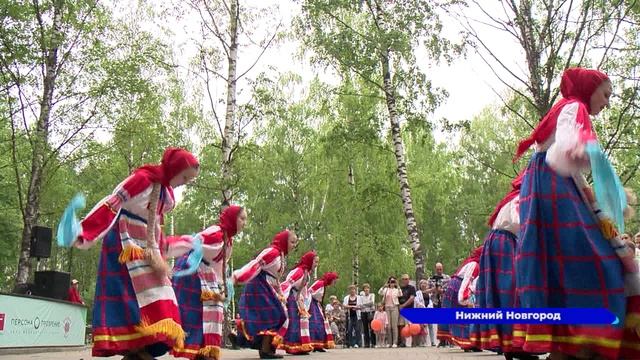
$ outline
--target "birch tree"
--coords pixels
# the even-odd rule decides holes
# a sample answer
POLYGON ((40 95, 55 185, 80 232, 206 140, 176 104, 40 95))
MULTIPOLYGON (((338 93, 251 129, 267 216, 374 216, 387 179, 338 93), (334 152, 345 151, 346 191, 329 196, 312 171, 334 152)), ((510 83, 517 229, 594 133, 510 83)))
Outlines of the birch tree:
POLYGON ((425 255, 418 231, 407 171, 401 125, 402 120, 425 119, 425 114, 436 105, 442 93, 434 89, 424 73, 419 69, 416 51, 421 46, 430 59, 420 59, 420 63, 439 59, 451 50, 450 43, 440 35, 442 25, 436 12, 439 5, 435 2, 419 0, 399 1, 368 0, 357 2, 345 0, 310 0, 303 3, 303 15, 298 24, 299 33, 306 46, 314 53, 316 62, 334 68, 341 77, 357 76, 379 91, 386 112, 396 164, 396 171, 408 236, 415 263, 416 278, 422 278, 424 273, 425 255))
POLYGON ((77 85, 87 78, 81 73, 83 65, 95 55, 96 46, 91 46, 91 41, 104 30, 105 16, 96 2, 90 0, 72 3, 62 0, 45 1, 34 0, 28 3, 10 1, 0 15, 1 26, 0 76, 3 86, 2 93, 8 109, 2 116, 8 119, 11 127, 12 155, 19 204, 23 222, 18 270, 15 280, 16 286, 27 283, 31 267, 29 256, 32 228, 38 224, 43 180, 53 158, 61 154, 63 148, 72 146, 75 138, 95 116, 96 112, 89 99, 95 95, 78 89, 77 85), (20 134, 24 134, 30 149, 28 158, 24 159, 17 151, 20 134), (72 112, 79 116, 75 119, 63 116, 54 110, 57 106, 63 113, 72 112), (30 164, 27 174, 21 172, 22 160, 30 164))
POLYGON ((200 18, 200 39, 195 40, 200 53, 197 62, 196 76, 203 81, 204 92, 221 141, 217 146, 221 152, 220 177, 221 181, 219 190, 222 196, 220 200, 223 205, 231 203, 237 181, 233 168, 233 156, 246 129, 254 119, 238 113, 237 89, 238 81, 247 76, 274 42, 278 33, 279 25, 268 31, 264 38, 257 41, 253 39, 254 27, 253 23, 273 10, 269 9, 260 11, 241 4, 239 0, 218 0, 214 1, 190 0, 187 2, 200 18), (239 68, 239 54, 242 49, 255 48, 259 49, 258 55, 251 59, 247 59, 245 67, 239 68), (226 95, 224 99, 217 98, 215 94, 219 82, 223 83, 226 95), (224 116, 220 116, 218 107, 220 103, 224 103, 224 116))

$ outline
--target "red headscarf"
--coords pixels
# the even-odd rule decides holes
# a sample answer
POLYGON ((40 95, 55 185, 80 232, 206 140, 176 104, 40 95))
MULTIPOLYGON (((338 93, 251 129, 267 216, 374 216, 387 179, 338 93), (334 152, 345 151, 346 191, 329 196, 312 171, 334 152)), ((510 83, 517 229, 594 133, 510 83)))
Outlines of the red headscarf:
POLYGON ((317 255, 315 251, 309 251, 302 256, 299 261, 296 265, 296 267, 300 267, 304 269, 305 270, 309 271, 312 269, 314 260, 315 259, 317 255))
POLYGON ((557 123, 557 118, 565 105, 574 102, 580 102, 585 108, 586 112, 579 113, 576 120, 579 124, 583 125, 584 137, 595 139, 595 135, 592 130, 591 123, 589 118, 590 108, 590 100, 592 95, 599 86, 605 81, 610 79, 605 73, 595 70, 580 68, 571 68, 564 71, 561 81, 560 87, 560 91, 563 98, 551 108, 538 124, 535 129, 528 138, 522 140, 519 144, 513 162, 517 161, 534 143, 542 144, 554 133, 557 123))
POLYGON ((324 273, 320 280, 323 281, 325 287, 330 285, 338 279, 338 274, 335 272, 327 272, 325 273, 324 273))
POLYGON ((472 251, 471 255, 463 261, 461 265, 457 268, 453 275, 455 275, 467 264, 471 262, 479 262, 479 260, 483 250, 483 246, 478 247, 472 251))
POLYGON ((219 225, 221 229, 225 232, 229 239, 237 234, 237 221, 238 217, 243 209, 242 207, 235 205, 230 205, 223 210, 219 218, 219 225))
POLYGON ((271 246, 277 249, 285 255, 289 254, 288 253, 288 243, 289 233, 291 233, 287 230, 284 230, 275 235, 272 241, 271 246))
POLYGON ((168 188, 170 180, 183 171, 191 167, 198 167, 199 163, 195 156, 185 149, 177 148, 167 148, 164 153, 160 165, 153 165, 149 164, 141 167, 135 170, 134 173, 141 172, 148 176, 151 182, 156 183, 160 183, 168 188))
POLYGON ((503 207, 517 196, 519 195, 520 190, 522 182, 524 175, 524 170, 512 181, 511 186, 511 190, 498 204, 495 208, 488 221, 489 227, 492 227, 496 219, 499 212, 503 207))

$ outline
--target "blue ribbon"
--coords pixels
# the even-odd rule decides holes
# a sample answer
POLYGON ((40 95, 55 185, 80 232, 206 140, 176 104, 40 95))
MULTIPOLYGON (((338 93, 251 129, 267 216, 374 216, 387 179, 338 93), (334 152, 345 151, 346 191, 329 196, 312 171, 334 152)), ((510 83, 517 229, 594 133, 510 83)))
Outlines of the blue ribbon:
POLYGON ((203 243, 203 240, 200 234, 193 234, 193 246, 191 251, 187 259, 187 266, 185 269, 178 271, 173 274, 173 277, 181 277, 190 275, 194 274, 197 270, 203 258, 203 251, 202 247, 203 243))
POLYGON ((56 236, 58 245, 62 247, 71 247, 71 246, 81 232, 81 225, 76 215, 76 212, 84 208, 86 204, 85 197, 81 193, 77 193, 74 197, 64 211, 57 229, 57 236, 56 236))
POLYGON ((617 229, 620 233, 624 233, 624 217, 623 212, 627 205, 626 194, 620 179, 616 173, 608 158, 600 146, 597 142, 591 142, 587 144, 585 149, 590 159, 595 194, 598 204, 603 212, 615 222, 617 229))

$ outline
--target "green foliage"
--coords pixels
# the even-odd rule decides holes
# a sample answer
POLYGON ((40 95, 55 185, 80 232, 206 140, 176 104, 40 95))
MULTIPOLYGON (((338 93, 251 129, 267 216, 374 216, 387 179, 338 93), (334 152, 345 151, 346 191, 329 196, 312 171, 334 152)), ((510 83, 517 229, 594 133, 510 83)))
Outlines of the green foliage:
MULTIPOLYGON (((234 150, 233 198, 250 213, 246 230, 235 238, 233 264, 237 269, 269 244, 274 234, 286 227, 296 230, 301 243, 288 260, 290 268, 306 250, 317 249, 321 259, 318 273, 337 270, 341 280, 328 292, 342 295, 352 279, 354 260, 359 259, 359 284, 369 282, 375 291, 389 276, 413 272, 413 263, 397 181, 396 162, 389 133, 387 106, 382 89, 381 55, 391 54, 392 82, 396 94, 415 213, 423 246, 428 254, 427 273, 440 261, 451 273, 470 250, 481 243, 488 229, 486 222, 495 205, 509 189, 509 183, 526 164, 527 156, 515 165, 511 162, 516 143, 532 130, 513 111, 491 106, 446 134, 457 141, 438 142, 426 117, 446 93, 432 87, 419 62, 450 57, 459 49, 446 40, 442 41, 436 3, 422 0, 380 2, 381 12, 374 1, 325 0, 303 2, 303 16, 293 24, 297 35, 314 55, 313 61, 340 75, 334 85, 321 76, 305 84, 300 73, 261 73, 240 91, 251 99, 238 107, 238 124, 250 124, 234 150)), ((190 234, 217 222, 221 190, 220 139, 208 105, 172 64, 171 46, 156 34, 144 31, 136 21, 115 20, 109 9, 85 0, 67 9, 63 39, 45 38, 68 46, 78 31, 83 30, 78 47, 68 53, 69 66, 62 71, 51 128, 53 135, 47 150, 51 156, 45 170, 40 208, 40 223, 54 228, 66 204, 78 190, 86 194, 89 207, 104 197, 137 166, 158 161, 167 146, 185 146, 198 154, 202 169, 196 182, 184 189, 182 202, 166 219, 165 233, 190 234), (93 5, 92 21, 82 23, 81 16, 93 5), (86 121, 87 126, 73 139, 68 135, 86 121)), ((40 93, 38 70, 20 72, 18 80, 9 71, 0 71, 0 83, 11 91, 0 91, 0 186, 7 191, 0 192, 0 290, 9 290, 16 270, 22 224, 20 196, 24 199, 30 173, 32 116, 26 111, 26 127, 22 121, 16 81, 30 94, 40 93)), ((593 123, 627 185, 638 190, 638 128, 636 112, 637 81, 632 78, 638 67, 637 49, 611 58, 604 65, 615 74, 614 85, 617 95, 610 110, 593 123)), ((11 0, 0 11, 4 26, 0 30, 0 59, 24 71, 41 61, 32 5, 11 0)), ((84 299, 92 303, 100 244, 87 251, 54 248, 52 257, 42 266, 71 272, 80 281, 84 299)), ((508 105, 533 125, 539 120, 534 106, 519 96, 511 96, 508 105)), ((636 41, 637 33, 623 34, 629 43, 636 41)), ((633 232, 640 225, 632 220, 629 227, 633 232)))

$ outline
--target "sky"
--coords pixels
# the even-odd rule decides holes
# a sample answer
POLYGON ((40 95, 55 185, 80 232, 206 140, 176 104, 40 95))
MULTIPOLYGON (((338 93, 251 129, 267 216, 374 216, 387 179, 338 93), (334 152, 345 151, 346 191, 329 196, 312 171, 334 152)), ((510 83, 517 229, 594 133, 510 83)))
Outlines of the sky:
MULTIPOLYGON (((418 49, 419 64, 434 84, 447 90, 449 97, 432 115, 432 119, 447 118, 451 121, 469 119, 485 107, 499 104, 499 99, 495 92, 503 93, 505 89, 473 49, 468 49, 466 56, 458 58, 451 64, 434 64, 427 59, 421 63, 418 49)), ((306 61, 298 58, 300 44, 292 40, 284 40, 267 50, 256 65, 247 75, 247 79, 253 78, 263 71, 269 71, 274 68, 281 72, 291 71, 300 74, 306 82, 319 73, 323 73, 322 80, 332 83, 336 79, 315 68, 306 61)), ((169 29, 173 34, 166 36, 172 42, 177 61, 185 68, 196 53, 195 40, 199 40, 199 20, 196 14, 185 13, 182 19, 176 20, 175 16, 170 15, 154 23, 148 23, 143 26, 156 33, 159 28, 169 29)), ((265 38, 274 31, 274 26, 279 20, 282 24, 281 30, 289 28, 291 21, 300 11, 300 5, 288 0, 264 0, 259 2, 249 2, 252 8, 271 8, 275 10, 268 20, 258 21, 251 25, 254 30, 253 41, 265 38)), ((489 46, 497 50, 499 57, 509 65, 518 68, 518 60, 523 58, 514 39, 508 37, 502 32, 483 26, 482 33, 489 46)), ((240 46, 238 69, 240 74, 248 69, 258 56, 261 50, 258 46, 240 46)), ((462 28, 458 21, 459 17, 443 18, 445 36, 452 39, 459 39, 462 28)), ((477 8, 472 7, 462 10, 464 14, 473 19, 487 18, 477 8)), ((502 13, 499 1, 482 2, 490 13, 502 13)), ((242 88, 247 84, 246 80, 239 82, 238 102, 247 101, 250 93, 242 88)), ((224 98, 226 87, 221 80, 214 90, 216 96, 224 98)), ((163 5, 154 5, 157 12, 163 5)), ((129 4, 136 3, 136 0, 129 0, 129 4)), ((131 8, 125 5, 123 9, 131 8)))
MULTIPOLYGON (((506 87, 501 84, 476 52, 470 48, 465 56, 458 57, 451 65, 446 63, 434 64, 425 57, 421 60, 421 49, 417 50, 418 64, 435 86, 446 89, 449 95, 431 116, 429 120, 437 120, 444 117, 453 122, 470 119, 487 106, 500 106, 500 101, 496 93, 504 93, 506 87)), ((170 1, 153 3, 154 12, 166 14, 162 18, 151 21, 146 20, 141 23, 142 28, 156 34, 172 45, 175 58, 181 68, 186 68, 197 53, 196 42, 202 39, 199 30, 199 17, 185 6, 180 7, 181 16, 177 19, 175 8, 167 12, 167 5, 170 1)), ((337 79, 321 69, 314 68, 307 59, 300 59, 300 43, 288 38, 269 48, 243 80, 238 83, 238 104, 249 101, 248 81, 264 71, 293 72, 302 76, 304 82, 308 82, 318 74, 322 74, 320 79, 329 83, 337 83, 337 79)), ((252 37, 254 41, 267 38, 274 32, 276 24, 281 23, 281 29, 288 29, 293 18, 300 13, 300 7, 291 0, 264 0, 259 2, 249 2, 252 8, 273 9, 271 17, 263 18, 250 25, 254 33, 252 37)), ((517 43, 503 32, 494 30, 489 27, 482 27, 482 35, 486 42, 508 66, 518 69, 518 60, 523 58, 517 43)), ((254 63, 262 50, 259 46, 241 46, 239 50, 238 63, 238 73, 243 73, 254 63)), ((451 39, 460 39, 459 34, 463 29, 459 21, 461 17, 442 18, 444 24, 443 35, 451 39)), ((137 0, 130 0, 112 3, 116 10, 115 13, 126 17, 138 4, 137 0)), ((214 97, 224 99, 226 92, 226 82, 218 81, 212 90, 214 97)), ((461 11, 468 17, 474 19, 487 19, 478 8, 468 8, 461 11)), ((485 2, 482 3, 490 13, 499 13, 501 9, 498 1, 485 2)), ((452 137, 436 128, 435 137, 437 141, 444 142, 452 137)), ((220 103, 218 110, 219 115, 224 113, 224 104, 220 103)), ((177 191, 177 198, 181 199, 182 191, 177 191)), ((222 70, 226 71, 226 62, 222 70)), ((241 39, 245 44, 247 39, 241 39)))

